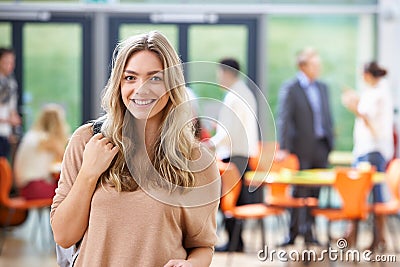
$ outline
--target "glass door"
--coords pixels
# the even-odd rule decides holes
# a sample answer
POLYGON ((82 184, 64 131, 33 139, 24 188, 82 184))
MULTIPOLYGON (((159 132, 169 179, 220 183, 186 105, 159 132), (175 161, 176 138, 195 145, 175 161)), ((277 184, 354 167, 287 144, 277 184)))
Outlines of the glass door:
POLYGON ((76 129, 82 122, 82 34, 82 29, 79 24, 47 23, 26 23, 23 28, 23 78, 24 82, 23 95, 23 113, 25 129, 29 128, 43 105, 49 103, 57 103, 64 107, 68 121, 72 129, 76 129))
POLYGON ((0 47, 10 47, 12 42, 11 23, 5 22, 0 22, 0 37, 1 35, 0 42, 0 47))

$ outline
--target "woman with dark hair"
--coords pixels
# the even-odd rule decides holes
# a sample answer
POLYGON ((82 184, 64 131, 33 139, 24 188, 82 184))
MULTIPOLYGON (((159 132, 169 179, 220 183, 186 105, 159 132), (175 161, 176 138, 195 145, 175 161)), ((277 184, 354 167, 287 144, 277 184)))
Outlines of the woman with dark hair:
MULTIPOLYGON (((365 85, 359 97, 353 93, 349 92, 344 93, 343 98, 343 104, 356 115, 354 130, 354 143, 353 152, 355 159, 354 166, 356 166, 361 162, 366 162, 375 167, 377 171, 384 172, 388 162, 393 156, 394 151, 393 142, 393 106, 389 89, 383 78, 387 75, 387 71, 381 67, 374 61, 364 65, 363 78, 365 85)), ((376 232, 371 247, 371 249, 384 245, 385 241, 383 235, 384 216, 376 216, 376 232)), ((373 187, 373 198, 374 202, 385 202, 382 192, 382 185, 378 184, 373 187)))

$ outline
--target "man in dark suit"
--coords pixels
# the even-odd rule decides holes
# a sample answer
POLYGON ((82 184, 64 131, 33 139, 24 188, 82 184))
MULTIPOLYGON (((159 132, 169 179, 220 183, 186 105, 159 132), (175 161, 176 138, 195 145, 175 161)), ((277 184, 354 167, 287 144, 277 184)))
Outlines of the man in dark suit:
MULTIPOLYGON (((277 126, 280 149, 277 153, 276 157, 277 161, 283 159, 290 153, 297 155, 300 163, 300 169, 321 168, 326 168, 328 165, 328 155, 333 147, 333 124, 330 109, 327 85, 317 79, 320 73, 321 65, 320 58, 317 52, 311 48, 306 48, 297 55, 297 65, 299 71, 294 79, 284 84, 281 89, 279 96, 277 126)), ((289 239, 282 245, 287 245, 294 244, 295 239, 299 234, 304 235, 305 243, 318 243, 312 233, 312 227, 314 219, 307 208, 291 209, 291 218, 289 239)), ((293 191, 293 197, 318 197, 319 193, 319 187, 314 187, 294 186, 293 191)))

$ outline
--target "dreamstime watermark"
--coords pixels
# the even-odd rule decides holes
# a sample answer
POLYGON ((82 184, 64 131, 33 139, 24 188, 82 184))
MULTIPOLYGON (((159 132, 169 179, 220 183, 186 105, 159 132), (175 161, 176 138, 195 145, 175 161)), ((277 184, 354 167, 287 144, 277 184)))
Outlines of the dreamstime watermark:
POLYGON ((330 247, 319 252, 313 249, 297 250, 285 250, 281 249, 277 250, 274 249, 270 250, 267 245, 263 249, 259 250, 257 256, 259 260, 264 262, 267 261, 271 262, 275 261, 286 262, 292 261, 293 262, 323 262, 326 258, 330 261, 338 262, 396 262, 397 258, 396 255, 391 255, 375 254, 370 250, 365 250, 361 251, 354 249, 348 249, 348 244, 346 239, 342 238, 336 242, 337 249, 330 247))

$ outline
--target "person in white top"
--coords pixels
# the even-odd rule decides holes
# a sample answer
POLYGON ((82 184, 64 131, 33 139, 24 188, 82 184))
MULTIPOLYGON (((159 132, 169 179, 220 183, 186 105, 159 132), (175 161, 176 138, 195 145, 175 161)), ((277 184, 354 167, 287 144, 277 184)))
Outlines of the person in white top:
MULTIPOLYGON (((239 75, 240 69, 239 63, 235 59, 229 58, 221 60, 217 72, 218 84, 227 91, 220 110, 218 118, 218 124, 216 128, 216 134, 208 140, 215 146, 217 157, 224 162, 231 162, 237 166, 242 175, 242 180, 244 179, 243 175, 245 171, 249 169, 248 166, 249 157, 257 155, 259 135, 258 137, 257 110, 257 105, 255 96, 239 75)), ((216 247, 216 251, 243 251, 243 241, 240 233, 239 244, 231 244, 233 229, 236 220, 231 218, 225 220, 225 227, 229 235, 229 240, 227 244, 220 247, 216 247)), ((250 193, 244 182, 241 193, 237 202, 237 205, 262 202, 262 191, 260 190, 250 193)))
POLYGON ((14 164, 14 176, 21 195, 27 199, 34 199, 49 198, 54 196, 57 182, 52 176, 54 163, 61 162, 68 139, 68 126, 65 120, 65 116, 62 107, 56 104, 46 104, 42 109, 36 121, 30 130, 26 133, 17 149, 14 164))
MULTIPOLYGON (((393 117, 394 109, 390 93, 387 84, 383 78, 384 78, 388 72, 373 61, 364 66, 363 79, 365 83, 365 88, 363 88, 359 97, 354 90, 345 91, 342 97, 343 104, 356 115, 356 118, 353 133, 354 142, 353 151, 355 161, 352 165, 356 166, 361 162, 366 162, 375 167, 377 171, 382 172, 386 170, 387 163, 393 158, 394 153, 393 130, 393 117)), ((380 245, 384 244, 383 232, 384 216, 376 216, 376 232, 371 247, 373 249, 380 245)), ((383 202, 384 198, 381 184, 375 184, 372 191, 374 202, 383 202)))

